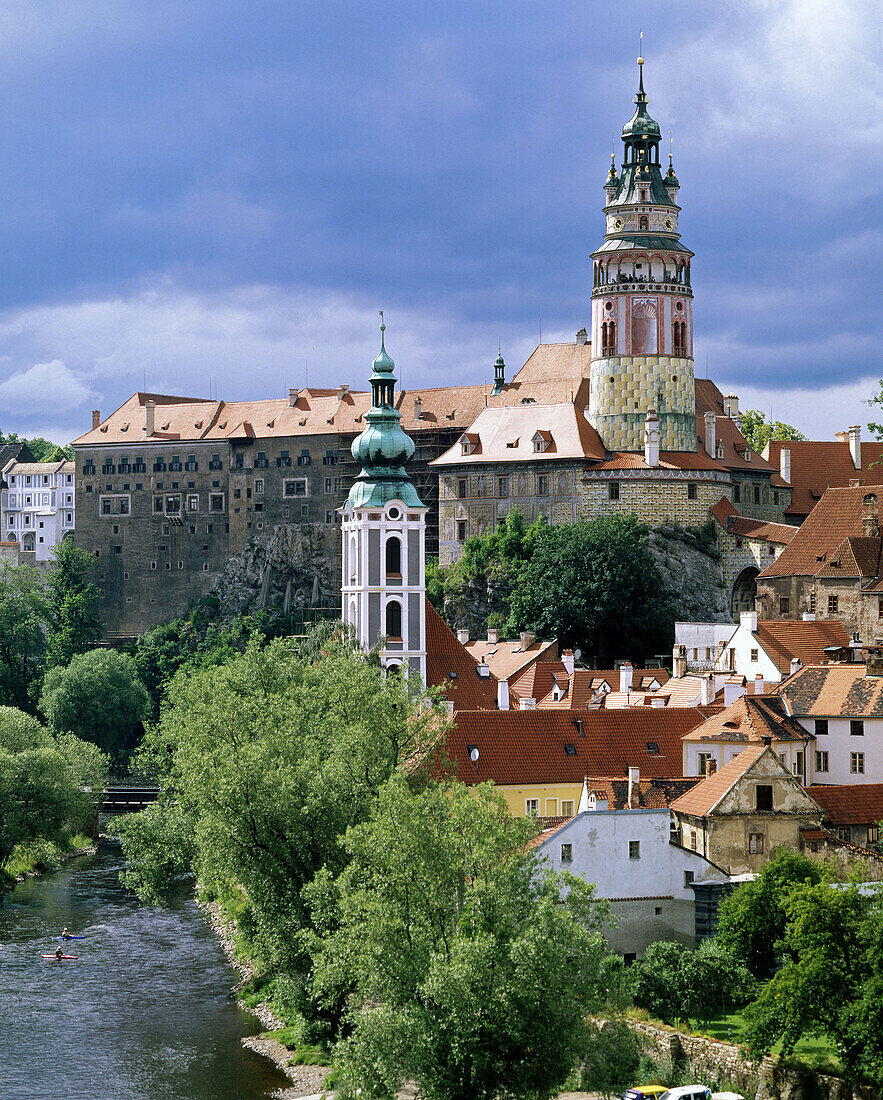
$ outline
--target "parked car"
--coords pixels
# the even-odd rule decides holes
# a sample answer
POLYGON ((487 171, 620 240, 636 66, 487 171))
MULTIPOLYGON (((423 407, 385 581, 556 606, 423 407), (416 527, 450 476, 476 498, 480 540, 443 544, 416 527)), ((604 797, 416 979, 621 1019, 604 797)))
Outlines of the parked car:
POLYGON ((658 1100, 662 1095, 668 1091, 668 1087, 664 1085, 652 1085, 646 1085, 634 1086, 624 1093, 621 1100, 658 1100))
POLYGON ((711 1092, 708 1087, 698 1084, 682 1086, 669 1089, 659 1096, 657 1100, 712 1100, 711 1092))

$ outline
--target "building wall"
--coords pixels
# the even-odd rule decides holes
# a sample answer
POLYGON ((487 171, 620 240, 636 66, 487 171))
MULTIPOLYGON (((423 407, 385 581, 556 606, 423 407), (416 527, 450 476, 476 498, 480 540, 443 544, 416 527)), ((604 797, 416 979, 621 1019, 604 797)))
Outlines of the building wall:
POLYGON ((775 471, 764 472, 745 469, 732 471, 734 485, 732 498, 740 514, 747 517, 773 522, 788 523, 788 519, 785 515, 785 510, 790 502, 791 489, 775 488, 770 483, 770 478, 775 471))
POLYGON ((735 619, 739 611, 747 609, 734 606, 734 590, 737 581, 745 570, 756 570, 760 572, 775 561, 783 548, 784 544, 775 544, 767 541, 734 535, 717 526, 716 533, 724 584, 729 595, 730 607, 735 619))
POLYGON ((509 811, 514 817, 525 817, 530 811, 528 802, 536 802, 536 816, 547 817, 569 816, 577 811, 582 791, 582 783, 564 783, 505 785, 497 784, 497 789, 504 797, 509 811), (563 803, 572 803, 569 813, 563 803))
POLYGON ((795 714, 797 720, 806 731, 815 737, 814 750, 809 754, 812 758, 811 782, 822 784, 859 784, 883 782, 883 718, 863 718, 863 734, 858 736, 851 733, 851 719, 833 716, 826 719, 828 733, 818 733, 815 719, 795 714), (827 753, 827 770, 822 770, 817 766, 816 754, 827 753), (863 771, 853 771, 852 754, 861 754, 863 771))
POLYGON ((693 359, 652 355, 640 356, 613 356, 593 360, 591 365, 589 419, 610 451, 643 452, 644 421, 648 409, 656 408, 660 423, 660 450, 695 452, 697 448, 693 359))
POLYGON ((615 512, 635 514, 641 522, 654 527, 666 522, 674 522, 691 527, 701 526, 708 522, 710 508, 730 492, 728 475, 714 471, 655 470, 588 471, 584 474, 580 488, 579 519, 589 519, 615 512), (611 499, 611 485, 616 485, 617 499, 611 499), (695 489, 695 498, 689 497, 690 485, 695 489))
MULTIPOLYGON (((707 774, 707 767, 701 758, 712 759, 718 771, 748 747, 745 741, 723 742, 719 740, 705 742, 687 740, 683 741, 683 775, 688 776, 695 776, 707 774)), ((814 777, 814 756, 812 744, 807 745, 801 742, 775 742, 772 748, 788 771, 797 776, 805 774, 806 783, 827 781, 814 777), (800 753, 805 754, 801 763, 800 753)), ((832 779, 827 782, 840 782, 832 779)))
POLYGON ((839 619, 849 635, 856 635, 864 644, 883 644, 883 592, 862 592, 857 578, 816 578, 804 576, 761 577, 757 581, 757 610, 763 619, 799 619, 804 612, 813 612, 818 620, 839 619), (788 600, 787 611, 782 610, 782 599, 788 600), (836 604, 831 603, 832 598, 836 600, 836 604))
POLYGON ((0 494, 0 537, 8 541, 15 541, 28 556, 22 560, 42 566, 52 560, 52 550, 75 529, 75 474, 73 462, 51 462, 9 466, 6 475, 7 487, 0 494))
POLYGON ((670 842, 671 812, 667 809, 589 811, 578 815, 539 847, 539 852, 556 871, 567 870, 596 885, 597 896, 612 900, 612 909, 618 920, 616 928, 605 929, 604 933, 613 949, 625 953, 641 955, 649 944, 658 940, 673 940, 693 947, 695 937, 694 896, 687 880, 705 878, 716 871, 703 856, 670 842), (562 858, 562 845, 570 845, 571 861, 562 858), (629 844, 638 844, 636 859, 629 844))

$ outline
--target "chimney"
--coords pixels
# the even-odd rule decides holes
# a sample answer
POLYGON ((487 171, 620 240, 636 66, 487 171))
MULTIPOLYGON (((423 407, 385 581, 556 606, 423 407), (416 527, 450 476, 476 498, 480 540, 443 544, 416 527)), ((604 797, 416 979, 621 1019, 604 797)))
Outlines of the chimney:
POLYGON ((632 690, 633 676, 633 666, 628 661, 620 667, 620 692, 628 692, 632 690))
POLYGON ((780 475, 782 479, 790 484, 791 480, 791 452, 789 448, 782 448, 780 452, 780 475))
POLYGON ((506 711, 510 709, 509 686, 507 680, 501 679, 498 681, 497 694, 497 705, 499 710, 506 711))
POLYGON ((522 651, 525 651, 531 647, 536 641, 536 633, 528 631, 524 631, 520 633, 520 640, 522 651))
POLYGON ((150 398, 146 403, 145 407, 146 415, 146 434, 148 437, 154 434, 155 428, 155 402, 150 398))
POLYGON ((808 622, 812 622, 816 621, 816 616, 814 612, 804 612, 802 615, 802 621, 808 622))
POLYGON ((798 657, 793 657, 790 663, 790 674, 793 675, 801 669, 802 663, 798 657))
POLYGON ((740 626, 743 628, 752 632, 756 632, 758 619, 756 611, 742 611, 740 614, 740 626))
POLYGON ((522 697, 520 700, 520 710, 536 710, 536 699, 533 697, 522 697))
POLYGON ((657 467, 659 463, 660 437, 659 421, 657 415, 656 410, 651 408, 646 413, 644 428, 644 454, 645 462, 648 467, 657 467))
POLYGON ((673 648, 672 654, 673 660, 673 670, 672 674, 674 678, 682 678, 686 675, 687 669, 686 646, 677 644, 673 648))
POLYGON ((466 645, 469 641, 470 637, 470 633, 468 629, 457 629, 457 638, 461 645, 466 645))
POLYGON ((736 424, 737 428, 741 431, 742 420, 738 405, 738 396, 731 394, 724 397, 724 414, 736 424))
POLYGON ((713 680, 709 675, 701 678, 700 689, 700 706, 708 706, 713 703, 715 694, 713 680))
POLYGON ((587 345, 589 341, 588 338, 588 334, 585 327, 579 330, 576 334, 576 343, 579 345, 587 345))
POLYGON ((769 734, 763 734, 761 737, 762 744, 769 749, 772 743, 772 736, 769 734))
POLYGON ((422 400, 419 396, 414 399, 414 420, 422 420, 424 417, 422 406, 422 400))
POLYGON ((92 429, 95 429, 99 427, 101 418, 100 415, 100 410, 92 410, 92 429))
POLYGON ((706 767, 705 776, 707 778, 715 774, 717 770, 717 761, 713 757, 706 760, 706 767))
POLYGON ((849 447, 854 468, 859 471, 862 467, 861 448, 861 430, 860 425, 855 425, 848 428, 848 433, 849 447))
POLYGON ((875 493, 869 493, 864 495, 862 503, 862 517, 863 533, 865 537, 876 538, 880 535, 878 504, 878 499, 875 493))
POLYGON ((704 414, 705 426, 705 439, 704 441, 706 453, 712 458, 716 458, 716 415, 713 411, 709 411, 704 414))
POLYGON ((746 694, 746 688, 740 683, 727 682, 724 686, 724 704, 727 708, 746 694))
POLYGON ((299 396, 299 389, 295 388, 289 388, 289 407, 295 407, 297 403, 299 396))
POLYGON ((491 628, 489 627, 487 631, 487 639, 490 644, 497 644, 499 641, 501 632, 499 628, 491 628))
POLYGON ((345 384, 339 384, 337 391, 337 399, 340 400, 349 393, 349 385, 345 384))
POLYGON ((754 686, 754 695, 762 695, 765 690, 765 684, 763 676, 761 673, 757 673, 755 677, 754 686))
POLYGON ((575 658, 574 653, 570 650, 563 651, 561 659, 564 666, 569 677, 573 675, 575 664, 575 658))
POLYGON ((640 802, 640 787, 639 789, 640 775, 639 768, 630 766, 628 769, 628 809, 638 808, 640 802))
POLYGON ((478 663, 476 671, 478 676, 481 678, 489 678, 490 674, 490 668, 486 661, 483 658, 482 661, 478 663))

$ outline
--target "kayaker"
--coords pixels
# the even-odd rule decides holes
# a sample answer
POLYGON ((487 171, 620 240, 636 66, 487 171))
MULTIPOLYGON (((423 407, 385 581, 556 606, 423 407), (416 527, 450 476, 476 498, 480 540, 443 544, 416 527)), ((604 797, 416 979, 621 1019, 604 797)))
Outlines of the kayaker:
POLYGON ((58 946, 55 951, 54 955, 56 960, 62 960, 63 956, 63 950, 61 946, 58 946))
POLYGON ((65 926, 62 932, 61 937, 62 940, 68 940, 72 938, 68 931, 67 927, 65 926))

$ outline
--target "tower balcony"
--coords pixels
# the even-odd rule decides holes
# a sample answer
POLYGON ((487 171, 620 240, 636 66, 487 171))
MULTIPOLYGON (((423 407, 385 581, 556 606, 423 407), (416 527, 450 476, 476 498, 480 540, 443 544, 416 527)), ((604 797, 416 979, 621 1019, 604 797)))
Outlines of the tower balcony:
POLYGON ((692 289, 689 283, 679 282, 674 279, 662 280, 655 279, 649 280, 643 275, 636 276, 620 274, 608 282, 602 282, 595 285, 592 290, 592 297, 599 297, 612 292, 634 291, 644 293, 651 291, 659 291, 679 294, 685 296, 692 297, 692 289))

